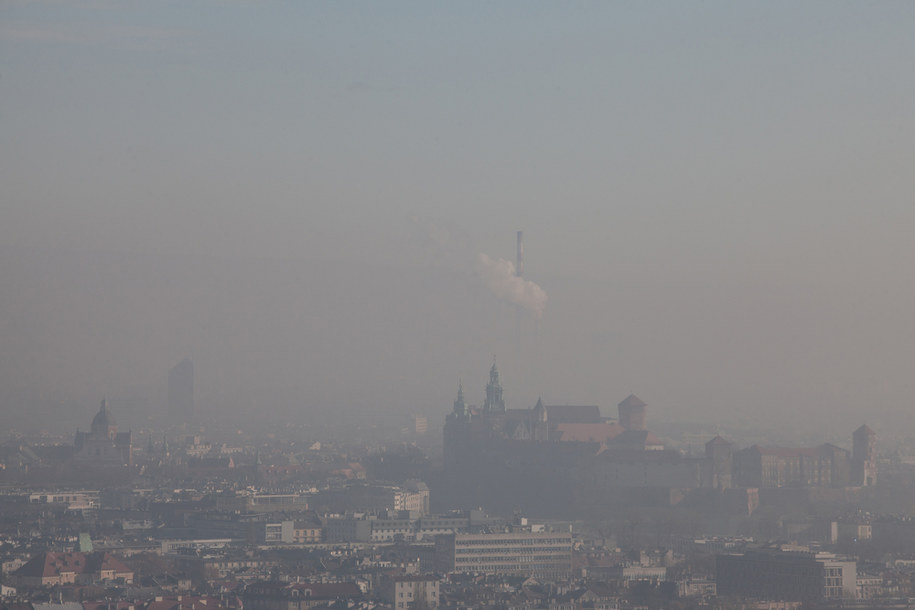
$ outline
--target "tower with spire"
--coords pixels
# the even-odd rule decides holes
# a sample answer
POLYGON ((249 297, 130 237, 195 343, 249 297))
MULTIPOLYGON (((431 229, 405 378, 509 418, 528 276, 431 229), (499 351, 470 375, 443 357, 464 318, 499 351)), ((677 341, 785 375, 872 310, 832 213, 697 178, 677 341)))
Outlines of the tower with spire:
POLYGON ((461 380, 459 380, 459 385, 456 399, 453 404, 453 409, 449 419, 462 420, 466 421, 470 419, 470 410, 466 404, 464 397, 461 380))
POLYGON ((492 366, 490 370, 490 380, 486 387, 486 398, 483 408, 483 413, 501 413, 505 412, 505 404, 503 398, 503 391, 497 366, 494 357, 492 366))
POLYGON ((474 454, 472 447, 472 424, 471 419, 472 415, 470 407, 466 404, 463 392, 462 383, 459 379, 457 396, 453 404, 452 412, 447 415, 444 430, 444 436, 443 457, 446 470, 454 472, 460 471, 468 466, 468 457, 474 454))

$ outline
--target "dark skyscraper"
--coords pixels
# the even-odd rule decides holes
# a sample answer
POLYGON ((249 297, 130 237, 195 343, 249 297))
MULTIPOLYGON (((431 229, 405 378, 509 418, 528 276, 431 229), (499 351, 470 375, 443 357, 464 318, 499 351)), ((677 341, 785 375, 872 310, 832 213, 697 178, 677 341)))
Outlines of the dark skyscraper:
POLYGON ((168 404, 170 416, 187 420, 192 418, 194 414, 194 370, 193 363, 189 358, 185 358, 168 372, 168 404))

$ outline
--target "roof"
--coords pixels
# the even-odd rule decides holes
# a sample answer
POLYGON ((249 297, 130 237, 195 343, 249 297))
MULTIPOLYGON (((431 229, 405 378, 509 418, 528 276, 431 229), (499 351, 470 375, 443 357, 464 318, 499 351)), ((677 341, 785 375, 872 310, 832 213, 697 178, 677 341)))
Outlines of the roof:
POLYGON ((857 429, 855 430, 854 435, 859 435, 863 434, 870 435, 875 435, 874 431, 866 425, 862 425, 857 429))
POLYGON ((754 445, 744 451, 756 451, 762 456, 773 456, 781 458, 788 458, 809 457, 813 458, 822 456, 837 449, 840 451, 848 451, 827 443, 816 447, 793 448, 777 447, 762 447, 754 445))
POLYGON ((100 411, 95 416, 92 422, 92 427, 102 426, 104 427, 117 425, 113 414, 111 412, 107 407, 107 401, 102 400, 100 411))
POLYGON ((545 407, 547 413, 548 421, 554 424, 565 423, 587 424, 594 423, 600 423, 602 420, 599 407, 595 405, 549 405, 545 407))
POLYGON ((556 430, 560 433, 559 441, 588 442, 604 442, 614 438, 623 432, 624 428, 615 422, 609 423, 600 422, 602 423, 561 423, 556 426, 556 430))
POLYGON ((437 576, 430 574, 414 574, 410 575, 400 575, 392 577, 394 582, 434 582, 440 580, 437 576))
POLYGON ((74 552, 44 552, 33 557, 14 573, 19 577, 42 578, 53 577, 63 573, 71 572, 77 574, 83 574, 86 562, 84 553, 74 552))
POLYGON ((72 552, 46 552, 38 554, 17 570, 15 574, 20 577, 43 578, 55 577, 62 573, 71 572, 75 574, 92 574, 111 570, 121 574, 132 573, 131 569, 120 560, 109 553, 100 551, 92 553, 72 552))
POLYGON ((614 439, 614 443, 621 446, 643 448, 649 446, 658 446, 664 444, 653 434, 646 430, 625 430, 614 439))
POLYGON ((617 406, 622 407, 644 407, 648 405, 632 393, 617 406))
POLYGON ((732 443, 728 441, 719 435, 717 435, 705 444, 708 446, 732 446, 732 443))
POLYGON ((313 598, 329 599, 362 597, 362 590, 355 583, 349 582, 339 582, 337 583, 322 583, 300 584, 292 585, 290 589, 296 589, 313 598))
POLYGON ((83 605, 77 602, 67 602, 55 603, 51 602, 49 603, 37 603, 32 605, 33 610, 83 610, 83 605))

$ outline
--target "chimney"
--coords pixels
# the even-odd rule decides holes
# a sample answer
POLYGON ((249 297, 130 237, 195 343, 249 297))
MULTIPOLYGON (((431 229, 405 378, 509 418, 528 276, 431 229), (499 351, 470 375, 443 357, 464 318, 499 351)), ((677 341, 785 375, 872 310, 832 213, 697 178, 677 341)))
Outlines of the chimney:
POLYGON ((517 233, 517 258, 516 273, 517 277, 523 277, 523 231, 518 230, 517 233))

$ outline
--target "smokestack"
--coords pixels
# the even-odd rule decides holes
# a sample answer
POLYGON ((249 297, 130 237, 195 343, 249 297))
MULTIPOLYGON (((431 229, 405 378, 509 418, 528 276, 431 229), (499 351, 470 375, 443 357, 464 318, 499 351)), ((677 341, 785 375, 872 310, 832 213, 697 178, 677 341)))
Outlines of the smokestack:
POLYGON ((517 233, 517 258, 516 273, 517 277, 523 277, 523 231, 518 230, 517 233))

